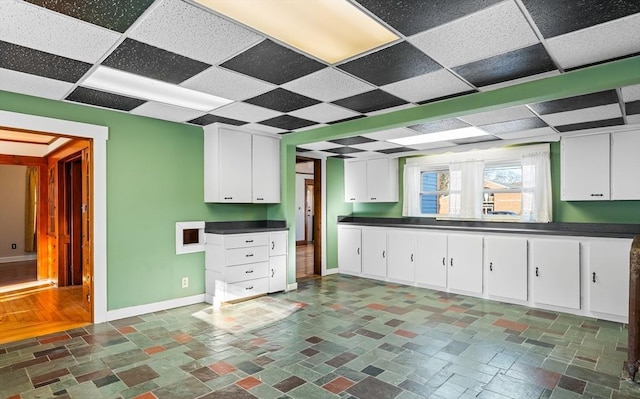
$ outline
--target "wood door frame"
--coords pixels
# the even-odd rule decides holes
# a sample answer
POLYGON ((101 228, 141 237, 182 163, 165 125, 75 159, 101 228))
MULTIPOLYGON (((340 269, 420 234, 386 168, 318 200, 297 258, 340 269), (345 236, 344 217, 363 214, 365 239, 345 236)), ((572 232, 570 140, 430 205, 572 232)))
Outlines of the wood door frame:
MULTIPOLYGON (((313 162, 314 168, 314 224, 314 239, 313 243, 314 247, 314 274, 318 275, 322 275, 322 250, 323 246, 322 235, 323 218, 322 187, 322 160, 320 159, 312 158, 296 155, 296 160, 311 162, 313 162)), ((304 216, 305 230, 306 228, 306 210, 305 208, 304 216)), ((306 186, 305 188, 305 204, 306 202, 306 186)))

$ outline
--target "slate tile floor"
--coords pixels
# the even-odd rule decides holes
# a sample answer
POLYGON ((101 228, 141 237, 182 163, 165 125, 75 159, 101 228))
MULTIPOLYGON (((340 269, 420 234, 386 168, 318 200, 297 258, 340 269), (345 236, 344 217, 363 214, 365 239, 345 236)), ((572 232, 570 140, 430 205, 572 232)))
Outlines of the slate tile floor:
POLYGON ((264 297, 214 310, 205 303, 111 322, 0 346, 0 397, 5 398, 138 398, 142 399, 233 398, 358 398, 362 399, 461 398, 640 398, 640 385, 625 379, 622 364, 626 357, 627 329, 620 324, 416 288, 392 285, 353 277, 336 275, 299 282, 299 290, 264 297))

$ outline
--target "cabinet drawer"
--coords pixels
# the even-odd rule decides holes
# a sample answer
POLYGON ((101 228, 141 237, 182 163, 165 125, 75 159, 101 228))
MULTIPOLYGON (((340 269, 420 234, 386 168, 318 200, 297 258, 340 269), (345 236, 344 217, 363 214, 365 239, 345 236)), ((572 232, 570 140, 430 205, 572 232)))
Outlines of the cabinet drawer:
POLYGON ((231 301, 257 295, 266 294, 268 289, 268 278, 263 278, 234 283, 226 284, 226 290, 225 301, 231 301))
POLYGON ((238 265, 252 263, 263 262, 268 260, 269 252, 269 247, 265 245, 265 246, 243 248, 229 249, 225 250, 225 262, 226 266, 238 265))
POLYGON ((224 275, 225 273, 225 282, 231 283, 248 280, 266 277, 268 276, 268 270, 269 266, 268 262, 261 262, 259 263, 254 263, 248 264, 229 267, 225 268, 224 275))
POLYGON ((241 234, 239 235, 231 235, 225 238, 225 243, 224 245, 226 249, 237 248, 241 248, 259 246, 267 246, 269 243, 269 239, 268 234, 241 234))

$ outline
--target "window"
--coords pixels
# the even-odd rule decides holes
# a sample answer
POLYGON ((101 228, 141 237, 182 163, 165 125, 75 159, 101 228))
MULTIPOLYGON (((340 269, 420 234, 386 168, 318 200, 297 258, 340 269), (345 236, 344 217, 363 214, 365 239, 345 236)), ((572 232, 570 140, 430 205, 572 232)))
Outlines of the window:
POLYGON ((448 169, 440 169, 442 170, 425 171, 421 172, 421 181, 420 204, 421 214, 434 215, 445 215, 449 214, 449 189, 450 177, 448 169))
POLYGON ((482 202, 482 212, 485 217, 498 216, 505 218, 512 216, 520 216, 522 212, 522 167, 520 163, 516 162, 496 164, 486 164, 484 170, 482 202))

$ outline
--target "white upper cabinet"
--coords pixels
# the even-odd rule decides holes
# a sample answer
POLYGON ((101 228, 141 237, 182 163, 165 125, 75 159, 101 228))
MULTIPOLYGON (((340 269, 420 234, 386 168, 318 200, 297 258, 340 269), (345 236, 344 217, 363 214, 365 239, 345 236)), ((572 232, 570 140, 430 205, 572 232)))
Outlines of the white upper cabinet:
POLYGON ((611 138, 611 199, 616 200, 636 200, 640 199, 640 130, 612 133, 611 138))
POLYGON ((527 301, 527 239, 520 237, 510 237, 490 236, 485 238, 487 254, 487 261, 485 268, 488 278, 488 295, 527 301))
POLYGON ((280 138, 250 133, 241 129, 217 125, 204 127, 204 154, 205 202, 252 203, 280 203, 280 138))
POLYGON ((365 160, 345 160, 344 164, 345 202, 398 202, 398 160, 385 157, 365 160))
POLYGON ((595 135, 574 137, 563 137, 561 143, 561 199, 565 201, 592 200, 606 200, 610 198, 609 192, 610 176, 610 155, 609 134, 599 134, 595 135))
POLYGON ((533 274, 532 294, 534 302, 542 304, 557 306, 575 309, 580 309, 580 245, 578 241, 558 239, 533 239, 531 243, 531 266, 533 274))

